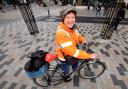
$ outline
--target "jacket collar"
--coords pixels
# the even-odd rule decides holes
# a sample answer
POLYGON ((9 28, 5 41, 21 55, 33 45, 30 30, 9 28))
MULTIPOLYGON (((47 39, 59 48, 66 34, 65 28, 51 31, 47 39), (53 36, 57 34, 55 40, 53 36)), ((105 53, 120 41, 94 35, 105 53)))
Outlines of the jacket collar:
POLYGON ((72 30, 66 26, 62 21, 60 24, 60 27, 64 30, 65 30, 69 32, 74 32, 74 30, 72 30))

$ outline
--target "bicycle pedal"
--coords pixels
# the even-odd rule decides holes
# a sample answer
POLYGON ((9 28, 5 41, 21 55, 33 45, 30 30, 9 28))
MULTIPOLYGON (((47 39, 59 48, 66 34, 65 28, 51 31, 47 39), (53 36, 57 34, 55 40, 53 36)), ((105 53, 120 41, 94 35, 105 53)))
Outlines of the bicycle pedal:
POLYGON ((73 79, 69 76, 63 76, 63 78, 64 82, 68 82, 72 80, 73 79))

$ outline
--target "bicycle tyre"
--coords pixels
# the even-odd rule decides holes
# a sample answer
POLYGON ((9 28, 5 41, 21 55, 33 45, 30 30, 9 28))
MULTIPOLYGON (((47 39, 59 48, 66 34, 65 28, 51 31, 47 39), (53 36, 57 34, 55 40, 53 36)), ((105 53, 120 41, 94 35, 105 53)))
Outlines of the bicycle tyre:
POLYGON ((85 79, 94 79, 94 78, 97 78, 99 76, 104 73, 105 70, 105 65, 102 62, 97 61, 93 63, 86 62, 79 68, 78 73, 80 77, 85 79), (89 65, 89 68, 87 68, 87 65, 89 65), (100 68, 100 71, 99 71, 100 68), (90 68, 90 69, 89 69, 90 68))
POLYGON ((37 86, 40 86, 40 87, 48 87, 50 85, 54 86, 60 83, 62 79, 62 74, 59 72, 57 71, 55 72, 54 69, 49 69, 47 73, 45 76, 42 76, 42 77, 36 77, 36 78, 33 78, 33 81, 37 86), (50 80, 48 80, 48 77, 50 77, 50 80), (55 74, 52 74, 52 73, 55 73, 55 74), (53 76, 52 75, 53 75, 53 76), (52 76, 52 77, 51 76, 52 76))

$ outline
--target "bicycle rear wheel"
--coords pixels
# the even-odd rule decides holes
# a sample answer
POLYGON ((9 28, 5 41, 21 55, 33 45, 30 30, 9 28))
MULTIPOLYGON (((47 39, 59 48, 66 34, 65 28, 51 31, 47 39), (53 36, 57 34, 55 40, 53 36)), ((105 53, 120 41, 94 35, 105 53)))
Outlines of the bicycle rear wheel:
POLYGON ((92 79, 97 77, 104 73, 105 69, 105 65, 102 63, 97 61, 93 63, 86 62, 88 63, 85 62, 79 69, 78 72, 79 76, 85 79, 92 79))
POLYGON ((53 69, 49 69, 46 75, 45 76, 33 78, 33 82, 37 85, 41 87, 46 87, 50 85, 54 86, 60 83, 62 79, 62 76, 60 72, 56 71, 53 69))

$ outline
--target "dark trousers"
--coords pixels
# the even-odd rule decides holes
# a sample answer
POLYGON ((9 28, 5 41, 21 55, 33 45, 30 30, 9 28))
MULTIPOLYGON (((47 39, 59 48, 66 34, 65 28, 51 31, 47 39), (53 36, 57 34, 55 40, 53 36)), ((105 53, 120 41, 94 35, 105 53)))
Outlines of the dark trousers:
POLYGON ((96 13, 97 16, 99 14, 100 16, 100 10, 97 10, 96 13))
MULTIPOLYGON (((69 73, 69 71, 70 65, 64 62, 61 62, 61 68, 65 75, 68 75, 69 73)), ((78 65, 78 63, 74 64, 71 65, 73 70, 76 70, 78 65)))
POLYGON ((112 25, 112 27, 115 29, 113 30, 117 30, 118 25, 121 20, 119 19, 115 19, 115 20, 112 25))
POLYGON ((1 3, 0 5, 0 9, 2 12, 6 12, 3 10, 1 3))

